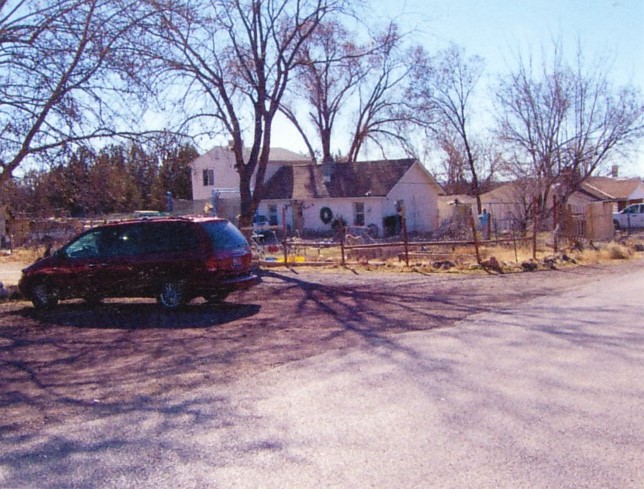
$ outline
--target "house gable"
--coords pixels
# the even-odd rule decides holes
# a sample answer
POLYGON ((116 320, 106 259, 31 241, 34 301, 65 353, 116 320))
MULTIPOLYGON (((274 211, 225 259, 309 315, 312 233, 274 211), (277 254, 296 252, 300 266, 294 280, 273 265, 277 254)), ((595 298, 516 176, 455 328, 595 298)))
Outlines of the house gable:
POLYGON ((408 186, 416 186, 424 182, 431 191, 437 196, 441 196, 445 195, 444 190, 436 180, 422 164, 416 160, 413 160, 413 163, 387 194, 387 195, 395 193, 403 187, 408 191, 411 188, 408 186))
MULTIPOLYGON (((213 190, 224 190, 238 194, 239 188, 239 175, 235 167, 235 155, 229 147, 219 146, 213 148, 206 153, 198 157, 191 163, 192 173, 192 188, 193 200, 202 200, 211 198, 213 190)), ((266 181, 280 168, 286 165, 296 165, 309 164, 302 155, 282 148, 271 148, 265 177, 266 181)), ((244 150, 246 158, 249 150, 244 150)))

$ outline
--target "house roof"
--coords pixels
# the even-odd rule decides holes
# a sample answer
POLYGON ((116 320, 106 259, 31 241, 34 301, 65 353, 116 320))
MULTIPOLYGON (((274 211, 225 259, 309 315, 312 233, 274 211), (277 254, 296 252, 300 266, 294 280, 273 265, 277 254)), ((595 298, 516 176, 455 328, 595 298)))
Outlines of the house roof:
POLYGON ((606 196, 605 198, 619 200, 628 200, 640 188, 644 187, 644 185, 639 178, 631 178, 625 179, 621 178, 601 177, 588 177, 583 185, 590 191, 600 192, 606 196))
POLYGON ((604 191, 585 181, 580 185, 579 191, 592 196, 601 200, 611 200, 615 198, 610 194, 604 191))
MULTIPOLYGON (((637 197, 644 192, 644 184, 639 178, 619 179, 608 177, 588 177, 581 185, 578 192, 599 200, 628 200, 632 198, 637 197)), ((505 202, 514 202, 521 196, 529 195, 534 190, 528 182, 509 182, 481 195, 481 199, 484 203, 505 202)), ((458 198, 460 202, 466 203, 474 200, 474 197, 464 196, 449 196, 451 199, 458 198)))
POLYGON ((278 161, 276 162, 310 163, 310 159, 303 155, 289 150, 284 148, 272 147, 269 154, 269 161, 273 162, 278 161))
MULTIPOLYGON (((284 148, 272 147, 269 154, 269 163, 290 164, 288 165, 297 164, 310 164, 310 160, 306 156, 289 150, 284 148)), ((232 150, 226 146, 215 146, 205 153, 196 158, 195 161, 204 158, 209 159, 214 158, 214 155, 223 152, 221 151, 227 152, 232 154, 232 150)), ((247 157, 250 152, 250 148, 244 148, 244 156, 247 157)))
POLYGON ((481 201, 488 203, 503 203, 501 202, 511 203, 516 202, 520 196, 526 193, 526 186, 524 183, 516 182, 510 182, 501 185, 492 190, 481 195, 481 201))
POLYGON ((281 166, 265 185, 264 199, 295 199, 299 200, 312 198, 329 197, 329 193, 323 182, 322 173, 319 165, 309 165, 303 166, 281 166))
POLYGON ((335 163, 333 169, 330 180, 325 182, 322 165, 313 164, 298 166, 282 166, 266 184, 265 199, 305 199, 325 197, 335 198, 360 197, 383 197, 387 195, 403 176, 418 160, 412 159, 402 159, 400 160, 388 160, 348 163, 335 163))

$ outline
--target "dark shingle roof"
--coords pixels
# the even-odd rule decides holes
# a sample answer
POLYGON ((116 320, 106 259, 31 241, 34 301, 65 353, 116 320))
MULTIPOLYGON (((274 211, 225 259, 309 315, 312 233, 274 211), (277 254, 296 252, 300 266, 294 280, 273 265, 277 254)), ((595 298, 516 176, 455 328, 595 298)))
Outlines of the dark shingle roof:
POLYGON ((386 196, 417 160, 411 159, 402 159, 350 163, 335 163, 330 182, 325 182, 321 165, 290 166, 280 168, 266 184, 265 199, 305 199, 325 197, 338 198, 373 196, 386 196))
POLYGON ((277 171, 265 185, 264 199, 302 199, 328 197, 328 192, 323 183, 321 168, 317 165, 307 165, 303 166, 284 166, 278 169, 277 171))

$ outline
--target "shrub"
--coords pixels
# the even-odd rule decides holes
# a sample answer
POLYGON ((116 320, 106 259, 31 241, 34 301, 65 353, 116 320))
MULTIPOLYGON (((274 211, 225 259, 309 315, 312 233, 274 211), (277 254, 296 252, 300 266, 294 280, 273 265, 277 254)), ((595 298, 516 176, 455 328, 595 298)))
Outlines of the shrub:
POLYGON ((623 260, 631 258, 632 251, 628 248, 622 245, 615 243, 611 243, 606 247, 605 252, 606 257, 612 260, 623 260))

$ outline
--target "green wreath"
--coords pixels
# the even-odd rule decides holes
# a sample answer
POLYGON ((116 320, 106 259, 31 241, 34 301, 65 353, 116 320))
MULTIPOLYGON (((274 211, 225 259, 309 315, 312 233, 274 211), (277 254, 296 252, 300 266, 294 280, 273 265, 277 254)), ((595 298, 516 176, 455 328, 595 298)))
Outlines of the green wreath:
POLYGON ((325 224, 329 224, 333 218, 333 214, 332 210, 328 207, 327 208, 326 206, 321 208, 320 213, 320 217, 321 221, 325 224))

